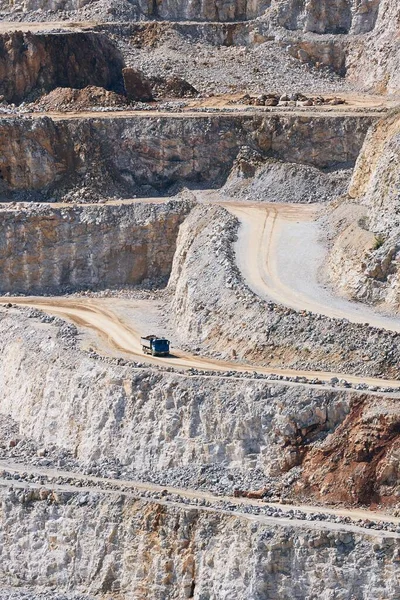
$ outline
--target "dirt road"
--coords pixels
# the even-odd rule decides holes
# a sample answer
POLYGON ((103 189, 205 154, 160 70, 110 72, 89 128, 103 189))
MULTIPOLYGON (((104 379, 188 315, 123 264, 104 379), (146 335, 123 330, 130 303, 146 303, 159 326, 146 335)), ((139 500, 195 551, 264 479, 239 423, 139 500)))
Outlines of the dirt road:
POLYGON ((381 118, 383 113, 366 109, 353 108, 339 109, 335 107, 328 108, 322 107, 316 107, 288 110, 284 108, 269 109, 265 108, 253 109, 223 106, 212 110, 202 109, 194 110, 189 106, 177 112, 158 110, 155 104, 154 110, 137 110, 133 109, 115 110, 99 110, 65 111, 27 112, 20 115, 14 112, 0 114, 1 119, 10 119, 18 117, 37 119, 47 117, 55 121, 95 119, 133 119, 142 117, 151 118, 167 117, 171 119, 203 118, 208 119, 214 115, 230 117, 251 117, 263 115, 268 116, 278 115, 292 117, 300 116, 307 118, 335 118, 350 117, 381 118))
POLYGON ((374 327, 400 332, 400 318, 384 315, 363 304, 349 301, 334 295, 332 291, 319 284, 319 270, 324 261, 325 249, 319 241, 319 229, 314 217, 320 207, 314 205, 294 204, 279 204, 239 205, 235 203, 226 203, 226 208, 239 219, 241 224, 236 249, 237 262, 243 276, 250 288, 258 295, 267 300, 271 300, 297 310, 306 310, 334 318, 346 319, 355 323, 368 323, 374 327))
POLYGON ((237 373, 257 373, 265 375, 275 374, 291 377, 304 377, 308 379, 317 379, 327 382, 334 377, 356 384, 365 383, 372 386, 399 388, 400 382, 396 380, 350 375, 338 372, 312 371, 289 369, 283 369, 246 365, 236 362, 231 362, 198 357, 192 355, 173 348, 169 357, 160 358, 144 355, 141 349, 140 338, 140 333, 135 325, 135 319, 134 300, 129 322, 117 313, 118 299, 113 298, 111 302, 106 299, 98 298, 71 299, 60 297, 45 298, 37 297, 1 297, 0 302, 6 303, 10 302, 18 305, 34 307, 48 313, 71 321, 79 327, 86 328, 96 333, 102 342, 97 349, 100 353, 113 356, 123 356, 151 364, 187 369, 192 368, 201 370, 222 372, 233 371, 237 373))
MULTIPOLYGON (((32 466, 2 459, 0 463, 0 469, 5 470, 10 473, 17 473, 25 477, 32 475, 46 477, 49 482, 42 485, 20 480, 12 480, 12 485, 21 488, 43 488, 81 493, 89 492, 113 495, 125 495, 137 498, 142 492, 159 493, 177 496, 190 503, 176 501, 147 498, 148 500, 167 505, 173 505, 187 508, 198 502, 204 501, 215 505, 207 507, 195 504, 196 508, 224 514, 230 514, 258 521, 286 525, 316 529, 326 529, 356 533, 361 533, 381 537, 387 537, 400 539, 400 533, 388 532, 364 527, 349 523, 335 523, 331 521, 319 520, 306 520, 306 516, 315 513, 329 517, 344 517, 354 521, 363 520, 400 525, 400 518, 380 512, 339 508, 335 509, 298 504, 287 504, 244 498, 237 498, 230 496, 218 496, 210 492, 205 491, 153 484, 148 482, 119 479, 82 475, 78 473, 57 468, 32 466), (242 513, 240 508, 264 508, 272 507, 284 513, 279 517, 273 517, 257 514, 242 513), (290 511, 301 511, 305 515, 304 519, 285 518, 285 514, 290 511), (72 479, 83 483, 79 486, 74 484, 54 482, 58 478, 72 479), (221 503, 227 503, 232 507, 237 508, 228 511, 221 508, 221 503)), ((0 485, 9 486, 11 481, 0 477, 0 485)))
POLYGON ((0 33, 6 33, 15 31, 32 32, 32 33, 53 31, 56 30, 70 30, 79 31, 92 28, 98 24, 92 21, 84 22, 57 21, 39 22, 26 22, 2 21, 0 24, 0 33))

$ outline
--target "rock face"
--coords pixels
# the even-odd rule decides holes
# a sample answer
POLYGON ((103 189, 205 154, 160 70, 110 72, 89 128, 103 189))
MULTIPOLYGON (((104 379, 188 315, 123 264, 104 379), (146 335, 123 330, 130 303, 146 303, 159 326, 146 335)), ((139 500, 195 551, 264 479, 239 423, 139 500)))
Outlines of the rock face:
POLYGON ((321 34, 343 34, 348 33, 357 34, 369 32, 374 28, 381 0, 272 0, 271 7, 271 12, 275 18, 277 24, 291 30, 299 30, 321 34))
POLYGON ((318 36, 305 39, 296 35, 290 40, 290 44, 286 41, 281 43, 287 49, 290 55, 304 63, 320 68, 326 66, 342 77, 346 76, 347 70, 348 44, 342 40, 339 41, 334 38, 320 39, 318 36))
POLYGON ((107 37, 100 34, 86 33, 35 34, 19 32, 0 35, 0 92, 9 102, 19 102, 25 99, 27 95, 33 92, 47 92, 57 87, 83 88, 88 85, 94 85, 117 91, 122 90, 122 77, 123 59, 120 53, 107 37))
POLYGON ((255 379, 182 375, 143 368, 113 364, 92 357, 64 341, 63 327, 47 317, 41 323, 35 315, 2 309, 0 316, 0 414, 12 417, 18 423, 20 435, 46 447, 53 444, 72 453, 78 460, 95 465, 112 460, 139 474, 178 472, 182 469, 196 473, 200 467, 217 466, 240 473, 259 470, 266 483, 280 482, 295 467, 302 467, 296 486, 290 486, 288 496, 334 501, 369 504, 379 501, 388 504, 397 503, 399 487, 398 425, 400 416, 397 400, 348 391, 287 385, 255 379))
POLYGON ((274 520, 254 521, 244 515, 240 517, 178 505, 139 501, 118 497, 90 497, 88 505, 79 506, 79 494, 69 493, 67 505, 37 500, 24 505, 18 498, 18 491, 1 493, 1 528, 3 539, 18 541, 19 569, 15 569, 16 542, 1 545, 0 579, 1 585, 29 586, 31 593, 57 589, 56 594, 69 591, 72 583, 75 590, 103 600, 118 591, 118 596, 131 599, 168 600, 175 598, 246 598, 267 600, 317 597, 327 600, 335 593, 337 600, 347 600, 352 596, 360 600, 383 597, 387 600, 395 600, 400 592, 397 574, 399 539, 364 533, 360 530, 328 530, 277 524, 274 520))
POLYGON ((174 294, 172 305, 172 313, 183 344, 188 344, 192 347, 201 346, 203 352, 212 352, 229 359, 233 354, 238 358, 261 364, 302 369, 312 366, 321 370, 377 374, 384 372, 399 376, 400 335, 337 319, 333 319, 305 311, 301 312, 263 301, 246 286, 236 265, 234 246, 238 225, 236 219, 222 208, 197 206, 181 226, 169 285, 174 294), (202 285, 203 277, 206 284, 202 285))
POLYGON ((400 166, 399 154, 400 144, 400 116, 398 110, 372 127, 366 139, 354 172, 347 200, 347 215, 345 207, 339 206, 330 217, 331 222, 337 219, 337 214, 342 213, 342 223, 333 243, 328 262, 330 280, 345 294, 358 300, 385 305, 396 311, 400 311, 400 270, 398 261, 400 249, 400 227, 399 206, 400 166), (350 209, 352 204, 356 204, 358 210, 350 209))
POLYGON ((147 12, 149 17, 157 17, 164 20, 175 20, 228 21, 232 21, 253 19, 262 15, 270 4, 270 0, 194 0, 187 2, 187 0, 158 0, 149 4, 153 6, 147 12))
POLYGON ((48 118, 37 120, 3 120, 0 129, 0 145, 2 149, 0 155, 0 187, 3 199, 13 190, 35 190, 44 188, 50 185, 53 181, 61 178, 63 174, 74 169, 74 147, 70 140, 64 135, 61 127, 48 118))
POLYGON ((400 170, 400 160, 398 150, 400 146, 400 109, 395 109, 389 115, 378 122, 370 129, 357 162, 349 190, 349 195, 352 200, 358 201, 368 209, 369 222, 371 229, 377 232, 389 232, 396 229, 400 224, 398 213, 400 170))
POLYGON ((400 8, 398 3, 387 0, 290 0, 271 5, 271 19, 274 24, 293 31, 292 40, 285 40, 290 54, 296 58, 319 67, 323 65, 329 67, 355 85, 363 89, 379 93, 396 93, 400 88, 400 59, 398 31, 400 23, 400 8), (322 34, 351 34, 347 35, 320 35, 322 34))
POLYGON ((400 441, 399 437, 400 417, 395 407, 396 401, 370 398, 366 401, 361 398, 353 404, 349 414, 342 424, 319 446, 312 449, 305 459, 303 465, 302 482, 298 487, 304 491, 306 487, 318 499, 365 504, 377 503, 385 505, 392 504, 396 505, 400 491, 399 481, 400 473, 400 441))
POLYGON ((351 83, 382 94, 390 93, 397 94, 400 89, 400 42, 398 34, 400 23, 400 7, 398 3, 391 0, 380 0, 379 9, 375 27, 373 31, 365 36, 355 39, 350 46, 346 63, 348 79, 351 83))
POLYGON ((247 146, 264 156, 273 156, 284 161, 306 164, 320 168, 347 168, 355 162, 372 118, 368 117, 351 117, 259 116, 247 115, 229 116, 204 114, 196 116, 138 116, 130 117, 65 119, 54 121, 48 118, 8 118, 0 120, 0 190, 3 197, 14 197, 17 192, 33 191, 52 197, 57 190, 66 191, 88 182, 101 192, 118 193, 124 196, 166 194, 175 184, 214 187, 223 184, 240 149, 247 146))
POLYGON ((41 207, 31 211, 12 209, 0 210, 0 225, 2 233, 0 245, 0 292, 37 293, 49 292, 58 293, 63 289, 98 288, 132 285, 144 282, 162 283, 168 279, 175 250, 179 226, 190 206, 184 202, 170 202, 165 205, 138 204, 83 206, 71 206, 67 208, 51 208, 41 207))
MULTIPOLYGON (((237 21, 257 18, 262 15, 270 4, 270 0, 189 0, 136 0, 132 0, 130 10, 131 19, 155 19, 177 21, 183 20, 196 21, 237 21)), ((39 9, 45 11, 63 11, 80 9, 86 5, 95 4, 89 0, 27 0, 24 5, 25 11, 35 11, 39 9)))

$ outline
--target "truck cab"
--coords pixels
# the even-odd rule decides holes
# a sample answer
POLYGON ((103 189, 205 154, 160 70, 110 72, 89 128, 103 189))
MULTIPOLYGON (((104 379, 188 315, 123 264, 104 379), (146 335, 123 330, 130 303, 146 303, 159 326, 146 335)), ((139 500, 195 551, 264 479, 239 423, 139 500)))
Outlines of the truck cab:
POLYGON ((158 337, 155 335, 150 335, 145 337, 141 337, 142 350, 146 354, 150 354, 153 356, 165 356, 169 355, 170 347, 170 343, 168 339, 158 337))

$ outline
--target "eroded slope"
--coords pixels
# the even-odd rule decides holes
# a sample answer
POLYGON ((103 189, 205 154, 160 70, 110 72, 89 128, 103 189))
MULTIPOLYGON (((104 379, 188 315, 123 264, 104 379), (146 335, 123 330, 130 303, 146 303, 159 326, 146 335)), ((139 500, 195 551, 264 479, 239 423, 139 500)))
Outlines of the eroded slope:
POLYGON ((330 280, 344 293, 359 300, 380 305, 399 312, 399 274, 398 259, 400 230, 399 209, 400 194, 399 190, 400 172, 399 154, 400 140, 400 120, 398 111, 394 111, 391 115, 379 122, 370 130, 357 163, 349 190, 349 194, 330 215, 329 220, 336 233, 328 264, 330 280))

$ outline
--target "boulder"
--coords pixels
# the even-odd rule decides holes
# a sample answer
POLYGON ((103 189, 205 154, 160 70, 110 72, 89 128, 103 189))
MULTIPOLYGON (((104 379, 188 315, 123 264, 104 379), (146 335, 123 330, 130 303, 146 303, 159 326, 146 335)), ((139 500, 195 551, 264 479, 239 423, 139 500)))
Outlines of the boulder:
POLYGON ((127 67, 122 70, 125 90, 128 100, 147 102, 153 100, 153 96, 151 86, 149 81, 141 71, 128 67, 127 67))
POLYGON ((198 91, 188 82, 184 79, 176 75, 173 75, 169 77, 153 77, 149 79, 154 96, 160 98, 176 98, 195 97, 198 95, 198 91))

